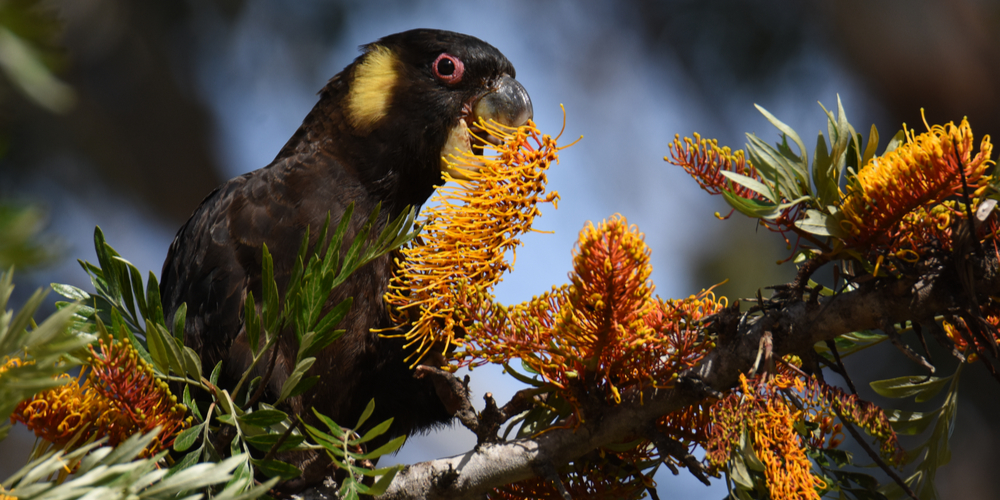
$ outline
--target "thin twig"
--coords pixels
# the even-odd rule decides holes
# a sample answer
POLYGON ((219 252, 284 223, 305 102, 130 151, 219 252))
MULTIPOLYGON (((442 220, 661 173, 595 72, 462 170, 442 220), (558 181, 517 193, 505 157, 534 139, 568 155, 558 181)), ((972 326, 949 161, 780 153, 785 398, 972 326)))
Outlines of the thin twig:
POLYGON ((277 343, 272 346, 272 351, 265 374, 251 398, 246 403, 242 408, 245 410, 252 407, 261 397, 273 373, 273 370, 276 364, 276 360, 278 351, 278 346, 277 343))
POLYGON ((852 380, 849 376, 840 356, 834 340, 827 340, 826 343, 827 347, 831 350, 837 366, 833 368, 846 382, 853 395, 857 395, 857 390, 852 380))
POLYGON ((831 405, 834 411, 840 419, 844 426, 856 441, 866 452, 873 461, 910 497, 916 500, 920 500, 916 495, 903 480, 871 447, 863 438, 863 437, 851 423, 845 419, 839 409, 835 405, 831 405))

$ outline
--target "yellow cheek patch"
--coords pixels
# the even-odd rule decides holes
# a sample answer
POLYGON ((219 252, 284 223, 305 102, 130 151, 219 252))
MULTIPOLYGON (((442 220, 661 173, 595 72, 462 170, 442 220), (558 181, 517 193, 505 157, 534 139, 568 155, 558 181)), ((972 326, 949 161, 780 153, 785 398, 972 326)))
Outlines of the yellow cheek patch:
POLYGON ((348 118, 352 126, 364 133, 369 132, 388 112, 390 101, 397 78, 397 58, 387 47, 375 46, 366 54, 364 59, 355 70, 354 77, 347 100, 348 118))

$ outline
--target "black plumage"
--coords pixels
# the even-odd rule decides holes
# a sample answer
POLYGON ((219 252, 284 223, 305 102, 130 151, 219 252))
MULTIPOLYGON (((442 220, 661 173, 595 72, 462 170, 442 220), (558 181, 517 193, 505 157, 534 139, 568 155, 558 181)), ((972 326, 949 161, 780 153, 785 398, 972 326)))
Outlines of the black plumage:
MULTIPOLYGON (((497 49, 473 37, 437 30, 415 30, 389 36, 363 47, 363 54, 326 84, 315 107, 270 165, 233 179, 209 194, 174 238, 162 270, 161 291, 169 323, 180 304, 187 303, 185 342, 200 354, 206 370, 223 360, 223 387, 236 381, 252 360, 242 321, 243 302, 249 291, 261 298, 262 243, 272 252, 278 290, 284 289, 306 227, 314 236, 330 212, 335 223, 352 202, 356 207, 344 241, 350 242, 379 202, 383 208, 374 235, 407 207, 423 204, 441 180, 442 154, 455 147, 469 148, 468 129, 480 115, 511 125, 522 125, 531 115, 531 100, 514 78, 514 67, 497 49)), ((377 423, 394 416, 391 436, 411 433, 451 419, 430 382, 414 378, 400 339, 384 339, 370 329, 392 327, 383 299, 391 273, 390 256, 384 256, 355 272, 332 296, 328 307, 353 296, 353 306, 340 326, 346 335, 319 354, 310 374, 322 377, 315 387, 289 404, 296 413, 312 407, 346 425, 353 425, 370 399, 375 397, 376 409, 369 422, 377 423)), ((275 395, 294 366, 296 347, 293 338, 278 342, 277 362, 267 388, 275 395)), ((303 484, 317 482, 329 469, 314 456, 302 456, 303 484)))

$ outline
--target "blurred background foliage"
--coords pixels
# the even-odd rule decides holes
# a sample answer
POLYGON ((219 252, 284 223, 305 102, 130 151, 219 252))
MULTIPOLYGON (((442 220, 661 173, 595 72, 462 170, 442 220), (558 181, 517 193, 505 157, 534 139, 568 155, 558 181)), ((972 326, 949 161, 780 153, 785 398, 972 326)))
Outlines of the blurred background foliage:
MULTIPOLYGON (((0 0, 0 268, 14 262, 20 267, 13 307, 33 289, 55 282, 89 286, 73 259, 93 260, 92 227, 101 224, 113 245, 140 268, 158 272, 173 234, 203 197, 227 178, 266 165, 298 125, 324 83, 357 55, 356 47, 390 33, 417 27, 452 29, 477 36, 499 47, 518 67, 518 78, 531 92, 542 131, 558 132, 563 102, 568 112, 567 135, 584 137, 550 173, 550 187, 562 193, 560 208, 539 221, 556 235, 533 235, 518 256, 518 268, 499 291, 501 300, 520 301, 565 280, 572 245, 582 224, 621 212, 644 231, 653 250, 654 280, 661 296, 682 297, 727 279, 716 291, 731 298, 755 296, 758 287, 787 282, 795 272, 790 264, 774 265, 790 254, 779 238, 739 217, 720 223, 710 214, 729 211, 721 199, 703 196, 690 178, 661 161, 674 134, 697 132, 738 149, 746 132, 756 132, 772 143, 772 129, 751 105, 758 102, 806 137, 826 126, 816 100, 832 106, 839 92, 852 122, 863 129, 871 122, 888 138, 905 122, 921 131, 920 107, 931 124, 969 118, 977 137, 1000 131, 1000 3, 984 0, 839 0, 686 0, 490 1, 225 0, 0 0)), ((1000 397, 980 366, 965 373, 952 462, 938 475, 942 498, 986 498, 993 489, 991 474, 1000 458, 1000 397)), ((858 381, 920 372, 897 351, 874 349, 846 361, 858 381)), ((404 462, 464 451, 472 441, 430 435, 424 445, 406 447, 397 458, 404 462)), ((33 438, 13 435, 0 445, 0 478, 21 465, 33 438)), ((721 498, 725 490, 664 476, 659 481, 678 481, 678 497, 721 498)), ((499 400, 506 394, 488 372, 475 376, 477 394, 492 390, 499 400)), ((868 390, 862 396, 885 403, 868 390)))

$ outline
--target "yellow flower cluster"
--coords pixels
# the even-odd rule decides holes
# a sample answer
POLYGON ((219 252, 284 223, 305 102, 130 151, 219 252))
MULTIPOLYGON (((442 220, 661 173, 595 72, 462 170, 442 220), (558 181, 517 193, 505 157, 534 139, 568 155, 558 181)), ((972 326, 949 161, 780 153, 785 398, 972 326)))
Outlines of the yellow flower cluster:
POLYGON ((414 349, 409 358, 417 364, 431 349, 445 355, 453 345, 462 344, 468 317, 458 301, 469 293, 486 294, 511 267, 504 254, 520 245, 519 236, 531 230, 533 219, 540 214, 538 203, 556 203, 558 194, 545 192, 546 172, 552 162, 558 159, 557 139, 540 133, 533 123, 514 129, 491 123, 480 124, 490 135, 502 139, 495 156, 477 156, 470 153, 450 160, 468 176, 466 180, 456 180, 445 174, 445 180, 454 180, 453 184, 440 187, 431 204, 438 203, 427 210, 420 238, 403 250, 386 299, 398 324, 412 323, 408 331, 400 335, 408 339, 407 347, 414 349))
POLYGON ((962 171, 969 189, 968 197, 973 198, 981 196, 991 180, 987 172, 991 164, 992 147, 989 136, 983 136, 978 153, 974 153, 973 135, 967 119, 957 126, 952 123, 928 127, 929 131, 918 135, 911 130, 906 131, 906 142, 887 154, 871 159, 851 180, 842 196, 840 226, 850 235, 844 240, 847 247, 865 250, 879 248, 891 253, 900 253, 899 258, 911 257, 918 252, 923 241, 916 241, 915 237, 925 234, 898 230, 898 225, 913 211, 924 210, 903 224, 916 225, 932 230, 925 233, 927 237, 937 236, 942 232, 933 230, 941 225, 942 210, 935 208, 947 199, 962 192, 962 171))
POLYGON ((742 391, 734 392, 718 403, 712 409, 713 425, 712 434, 706 447, 707 456, 714 465, 721 466, 729 459, 733 450, 738 449, 740 436, 745 433, 749 435, 755 454, 764 465, 764 473, 771 498, 792 499, 820 499, 817 489, 826 487, 826 483, 811 473, 812 464, 805 453, 803 439, 795 430, 795 425, 802 417, 802 412, 793 408, 780 394, 780 390, 792 388, 801 391, 805 386, 796 378, 785 378, 779 375, 769 381, 760 381, 752 385, 741 373, 742 391))

